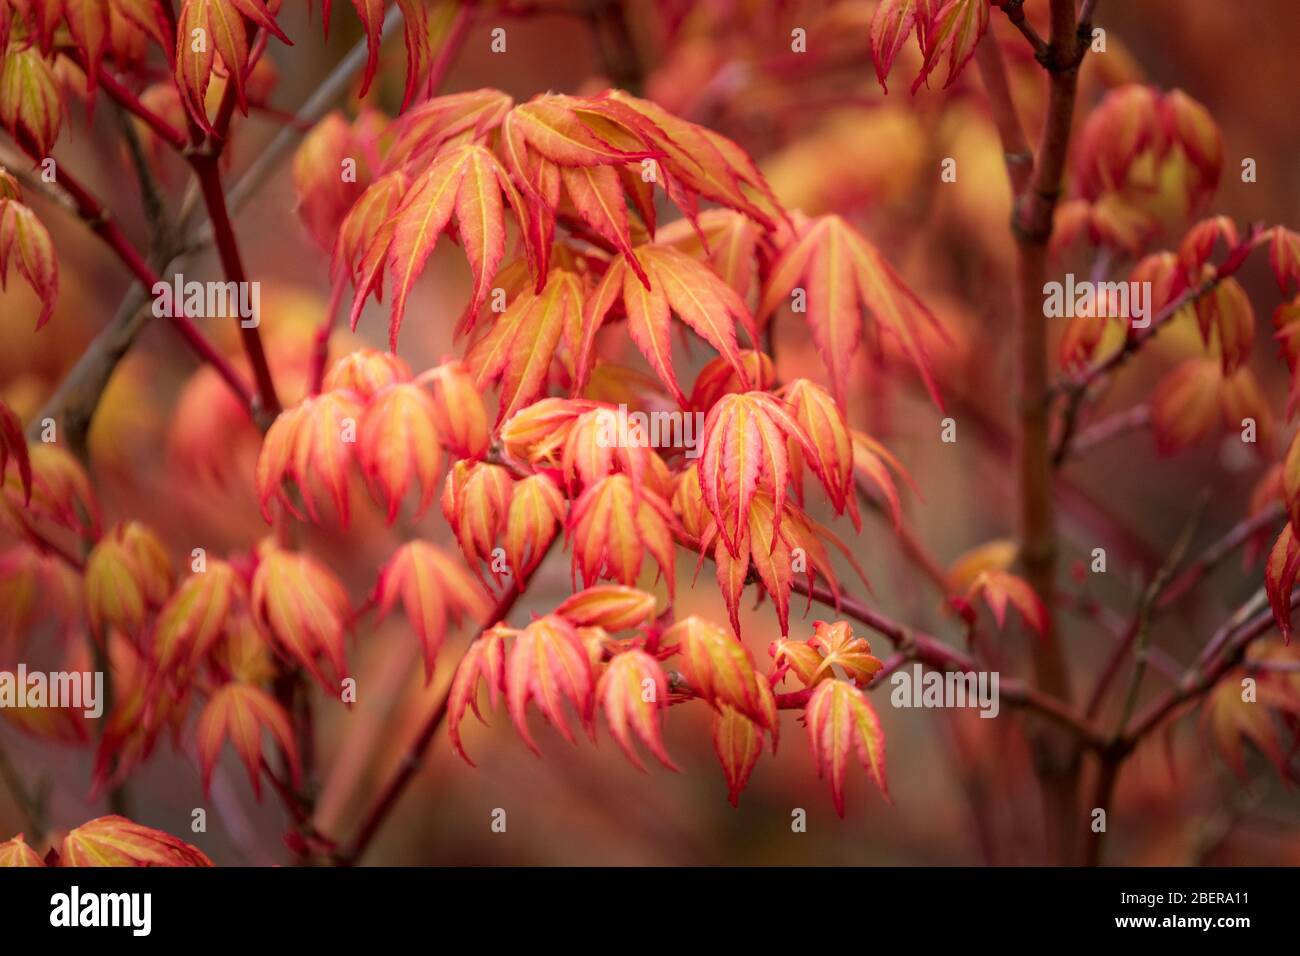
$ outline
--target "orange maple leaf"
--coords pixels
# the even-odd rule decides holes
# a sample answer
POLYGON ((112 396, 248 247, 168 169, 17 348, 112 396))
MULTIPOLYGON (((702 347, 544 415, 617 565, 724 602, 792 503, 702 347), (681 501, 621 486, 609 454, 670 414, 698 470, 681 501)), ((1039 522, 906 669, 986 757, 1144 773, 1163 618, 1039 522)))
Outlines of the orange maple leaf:
POLYGON ((540 290, 527 289, 519 293, 486 333, 469 350, 465 362, 474 373, 476 386, 481 389, 493 381, 501 379, 501 394, 497 421, 498 425, 541 396, 546 387, 552 359, 562 339, 577 323, 582 314, 584 298, 581 281, 572 271, 554 269, 540 290))
POLYGON ((756 317, 760 324, 798 287, 806 289, 807 320, 815 343, 831 375, 837 401, 843 406, 848 383, 852 378, 851 365, 864 333, 858 315, 871 316, 880 330, 895 337, 900 348, 917 369, 937 406, 943 405, 931 373, 920 330, 926 323, 947 338, 936 318, 892 268, 877 249, 837 214, 802 221, 794 239, 783 250, 772 268, 756 317))
POLYGON ((848 682, 840 680, 827 680, 819 685, 808 702, 805 714, 813 758, 817 766, 819 778, 829 775, 834 803, 838 814, 843 818, 845 807, 844 789, 845 775, 851 753, 855 752, 885 797, 889 800, 885 767, 885 741, 878 717, 864 693, 848 682))
POLYGON ((24 841, 24 835, 20 833, 9 840, 0 844, 0 868, 13 867, 45 867, 44 860, 24 841))
POLYGON ((380 571, 373 598, 378 606, 378 620, 382 621, 400 598, 408 620, 420 639, 424 654, 426 682, 431 679, 438 653, 444 641, 448 619, 457 622, 465 615, 478 622, 487 616, 489 609, 488 599, 478 582, 466 572, 463 565, 429 542, 414 539, 401 546, 380 571))
POLYGON ((1292 628, 1291 621, 1292 615, 1290 597, 1300 570, 1300 543, 1296 538, 1292 524, 1288 523, 1283 528, 1271 549, 1265 567, 1265 582, 1267 595, 1274 618, 1285 641, 1289 644, 1292 628))
POLYGON ((402 500, 413 482, 419 485, 420 497, 415 512, 415 518, 422 516, 432 501, 442 460, 439 431, 437 425, 439 413, 433 399, 424 387, 415 383, 399 383, 385 387, 369 399, 357 430, 357 458, 362 471, 371 485, 387 501, 387 519, 390 524, 395 520, 402 500))
POLYGON ((585 586, 607 577, 629 586, 637 583, 646 551, 655 559, 671 596, 675 588, 675 547, 673 537, 678 525, 670 507, 658 494, 646 487, 636 491, 627 475, 613 474, 588 487, 572 506, 566 533, 573 546, 572 573, 575 582, 580 573, 585 586))
POLYGON ((599 680, 596 692, 615 740, 633 765, 645 773, 645 768, 631 739, 634 733, 664 766, 671 770, 681 771, 669 757, 664 747, 661 732, 662 714, 668 700, 667 680, 659 662, 645 651, 633 649, 616 655, 610 660, 599 680))
POLYGON ((51 62, 35 45, 9 45, 9 49, 0 51, 0 108, 0 123, 19 139, 28 139, 40 156, 49 156, 58 136, 64 112, 57 79, 51 62))
POLYGON ((599 585, 590 587, 570 596, 555 609, 554 613, 567 619, 577 627, 598 627, 613 631, 625 630, 648 624, 654 619, 656 603, 654 595, 636 588, 620 585, 599 585))
POLYGON ((334 362, 324 376, 322 383, 322 391, 348 390, 366 400, 390 385, 411 381, 411 371, 407 363, 395 354, 368 348, 359 348, 341 357, 334 362))
POLYGON ((999 628, 1004 627, 1008 604, 1015 606, 1027 624, 1042 637, 1046 637, 1047 623, 1047 610, 1037 595, 1025 580, 1007 571, 990 569, 978 573, 967 591, 966 600, 971 602, 982 595, 992 612, 999 628))
POLYGON ((669 317, 672 312, 716 350, 732 367, 743 384, 749 383, 749 374, 742 363, 734 324, 742 324, 753 344, 759 339, 752 317, 740 296, 704 264, 669 246, 644 245, 613 259, 589 300, 582 321, 582 338, 578 353, 574 395, 582 391, 590 370, 596 335, 615 303, 621 301, 628 318, 628 333, 660 379, 683 407, 689 403, 677 382, 672 360, 669 317))
MULTIPOLYGON (((474 316, 488 295, 505 250, 505 232, 502 193, 522 221, 520 199, 502 163, 483 145, 469 143, 446 149, 414 178, 383 231, 392 233, 387 253, 388 268, 394 285, 389 340, 394 352, 410 292, 438 239, 454 215, 460 239, 474 274, 474 292, 465 316, 474 316)), ((374 274, 371 285, 357 286, 358 300, 365 300, 378 273, 374 274)), ((367 248, 367 260, 378 254, 367 248)))
POLYGON ((950 86, 974 53, 975 48, 988 28, 990 3, 985 0, 948 0, 941 6, 930 6, 926 23, 919 24, 919 32, 925 57, 921 71, 912 86, 913 93, 924 83, 946 53, 948 54, 948 67, 944 88, 950 86))
POLYGON ((773 729, 777 720, 775 706, 765 680, 755 670, 752 658, 746 646, 723 629, 697 616, 689 616, 664 632, 663 640, 666 645, 677 644, 686 678, 694 694, 708 701, 716 707, 730 706, 768 730, 773 729))
POLYGON ((14 199, 0 199, 0 290, 7 285, 10 263, 41 300, 41 310, 37 318, 36 329, 43 327, 53 315, 58 293, 59 281, 58 261, 48 231, 30 208, 14 199))
POLYGON ((923 24, 926 18, 925 0, 882 0, 873 15, 870 28, 870 38, 873 61, 877 77, 883 89, 887 92, 887 77, 898 54, 918 23, 918 17, 923 24))
POLYGON ((518 632, 502 625, 496 625, 483 633, 469 646, 456 669, 448 694, 448 718, 449 736, 454 752, 472 766, 473 762, 464 750, 459 728, 467 709, 471 709, 483 721, 477 702, 478 684, 481 679, 487 683, 491 705, 496 707, 505 685, 505 638, 518 632))
POLYGON ((520 735, 532 751, 541 754, 527 726, 526 705, 532 699, 548 722, 571 744, 575 741, 564 714, 564 700, 572 704, 582 725, 590 729, 592 725, 594 698, 592 674, 587 652, 577 631, 566 619, 550 614, 533 621, 516 636, 506 664, 505 681, 507 708, 520 735))
POLYGON ((263 516, 269 523, 272 517, 269 505, 274 498, 296 517, 303 517, 283 484, 291 480, 300 493, 311 520, 320 522, 318 498, 328 494, 343 527, 349 523, 350 507, 348 479, 355 441, 356 427, 364 408, 361 396, 347 389, 339 389, 308 398, 281 413, 266 433, 256 467, 256 484, 263 516))
POLYGON ((262 555, 252 580, 251 605, 258 628, 287 657, 304 666, 330 695, 338 692, 338 683, 346 674, 344 632, 351 618, 351 606, 346 592, 334 574, 311 555, 272 548, 262 555), (328 676, 322 660, 332 672, 328 676))
POLYGON ((152 654, 155 665, 161 674, 168 675, 177 669, 194 666, 204 658, 223 634, 233 608, 247 603, 247 594, 244 582, 229 563, 211 558, 202 572, 192 574, 185 579, 159 611, 153 633, 152 654))
POLYGON ((30 502, 32 486, 32 473, 31 462, 21 423, 15 413, 4 403, 0 401, 0 482, 4 478, 11 456, 15 464, 23 494, 23 503, 30 502))
POLYGON ((505 524, 505 547, 510 566, 521 588, 542 559, 565 517, 566 503, 560 489, 552 479, 544 474, 536 474, 515 482, 505 524))
POLYGON ((443 444, 458 458, 481 458, 488 447, 491 439, 487 415, 481 396, 467 367, 463 362, 445 362, 420 374, 416 381, 430 389, 433 400, 436 425, 443 444))
POLYGON ((108 626, 118 627, 133 637, 139 635, 149 609, 160 606, 171 593, 173 581, 170 559, 156 534, 138 522, 123 522, 116 526, 95 545, 87 559, 85 570, 85 598, 87 615, 92 631, 102 640, 108 626))
POLYGON ((245 17, 287 45, 293 45, 280 28, 262 0, 184 0, 176 18, 175 79, 187 110, 195 122, 207 132, 213 131, 207 115, 206 95, 218 53, 234 84, 240 109, 247 114, 245 75, 248 71, 250 48, 244 21, 245 17))
POLYGON ((802 450, 809 464, 825 484, 826 478, 820 473, 821 461, 806 432, 789 405, 769 393, 752 391, 724 395, 709 413, 705 421, 698 472, 704 502, 717 522, 724 541, 733 557, 740 558, 740 536, 747 522, 755 496, 760 488, 769 491, 774 498, 772 539, 779 534, 790 470, 787 442, 792 441, 802 450))
POLYGON ((502 466, 461 460, 448 471, 441 500, 442 514, 455 533, 465 557, 481 581, 480 560, 489 561, 495 579, 500 580, 506 569, 491 559, 496 540, 506 526, 513 486, 509 473, 502 466))
POLYGON ((246 767, 256 797, 260 800, 260 782, 263 769, 262 734, 265 729, 287 757, 294 786, 299 786, 301 774, 300 760, 290 721, 282 706, 266 692, 250 684, 232 682, 221 687, 213 694, 199 717, 195 732, 199 757, 202 768, 205 794, 210 792, 211 779, 223 741, 228 737, 246 767))
MULTIPOLYGON (((733 807, 738 806, 739 798, 751 775, 764 746, 764 728, 737 709, 723 703, 714 710, 711 730, 714 749, 722 766, 728 787, 728 799, 733 807)), ((773 750, 776 739, 773 735, 773 750)))
POLYGON ((868 681, 883 667, 883 663, 871 654, 868 642, 862 638, 854 637, 851 625, 845 621, 830 623, 817 620, 814 624, 814 637, 805 642, 782 640, 774 643, 772 650, 776 666, 788 665, 805 687, 812 687, 822 681, 842 676, 859 685, 868 681))

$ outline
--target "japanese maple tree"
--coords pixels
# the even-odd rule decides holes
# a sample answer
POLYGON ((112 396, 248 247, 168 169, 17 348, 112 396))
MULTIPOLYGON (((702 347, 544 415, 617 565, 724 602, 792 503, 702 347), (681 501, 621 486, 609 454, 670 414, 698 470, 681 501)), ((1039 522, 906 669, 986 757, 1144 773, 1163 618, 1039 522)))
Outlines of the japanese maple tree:
MULTIPOLYGON (((104 671, 108 708, 98 721, 70 708, 5 709, 7 728, 94 754, 88 789, 111 813, 80 825, 48 818, 35 794, 37 772, 4 760, 25 832, 0 845, 0 865, 209 865, 198 847, 129 819, 131 785, 161 748, 194 756, 193 772, 206 792, 230 748, 288 832, 285 844, 303 862, 359 862, 442 734, 472 774, 485 749, 469 718, 508 718, 524 747, 543 755, 605 734, 638 770, 677 772, 710 745, 721 765, 717 796, 736 805, 779 743, 802 750, 839 816, 888 796, 886 733, 892 676, 923 670, 962 674, 998 671, 1002 706, 997 735, 956 714, 938 714, 968 761, 1006 761, 1042 798, 1031 858, 1095 863, 1127 812, 1116 784, 1148 752, 1197 722, 1229 768, 1245 776, 1258 753, 1293 778, 1300 724, 1300 659, 1289 642, 1300 571, 1300 444, 1278 439, 1300 392, 1264 375, 1255 353, 1300 359, 1300 233, 1277 223, 1240 223, 1215 208, 1220 180, 1237 172, 1210 110, 1183 91, 1160 89, 1118 50, 1095 0, 878 0, 878 3, 624 3, 578 5, 604 58, 603 73, 571 92, 444 91, 458 57, 474 44, 505 61, 517 48, 516 24, 572 5, 400 0, 0 0, 0 278, 35 294, 4 299, 7 331, 57 350, 61 301, 88 280, 95 336, 59 366, 60 381, 32 396, 9 388, 0 409, 0 665, 40 659, 68 671, 104 671), (984 234, 1000 231, 1012 258, 988 269, 1009 293, 981 330, 954 306, 957 286, 911 238, 876 230, 872 203, 831 199, 772 176, 768 155, 807 139, 798 103, 872 98, 908 125, 861 161, 887 166, 907 140, 966 123, 995 131, 1004 164, 983 171, 1010 195, 1010 220, 986 214, 984 234), (1230 530, 1202 543, 1195 499, 1183 532, 1156 554, 1088 499, 1069 469, 1098 445, 1148 429, 1147 455, 1176 455, 1226 430, 1253 458, 1254 494, 1213 496, 1230 530), (182 273, 242 291, 275 267, 249 255, 239 212, 278 169, 297 217, 278 226, 315 254, 300 257, 321 291, 308 307, 268 296, 260 317, 169 290, 182 273), (150 451, 164 480, 137 482, 139 466, 101 467, 91 432, 150 317, 175 338, 149 350, 150 375, 166 382, 165 428, 150 451), (355 827, 320 812, 334 776, 348 773, 349 733, 363 750, 384 735, 350 709, 369 693, 396 697, 416 670, 427 703, 396 767, 359 796, 355 827), (1243 549, 1240 576, 1255 592, 1227 614, 1193 616, 1197 652, 1189 662, 1160 651, 1158 624, 1204 588, 1215 567, 1243 549), (975 535, 940 563, 914 523, 968 481, 995 539, 975 535), (296 114, 276 108, 279 80, 326 29, 361 33, 296 114), (413 650, 385 685, 355 664, 378 628, 400 624, 413 650), (131 284, 117 308, 85 270, 78 225, 114 255, 131 284), (995 470, 1012 474, 1005 508, 967 458, 905 465, 919 444, 963 450, 969 441, 995 470), (1101 292, 1059 320, 1043 305, 1048 286, 1077 263, 1101 292), (1015 388, 972 395, 966 378, 979 356, 1006 352, 1015 388), (116 120, 116 154, 64 160, 66 143, 116 120), (101 197, 77 167, 97 160, 133 184, 101 197), (280 124, 255 154, 235 155, 255 118, 280 124), (923 596, 917 621, 870 567, 923 596), (691 59, 750 56, 748 78, 691 59), (455 350, 430 363, 408 341, 451 341, 455 350), (1089 584, 1098 573, 1139 580, 1136 594, 1089 584), (779 118, 757 136, 735 114, 765 110, 779 118), (1246 271, 1268 268, 1278 293, 1260 294, 1246 271), (181 526, 158 496, 190 501, 181 526), (1274 309, 1272 329, 1258 336, 1256 309, 1274 309), (404 68, 383 43, 400 33, 404 68)), ((915 193, 939 195, 960 176, 979 176, 938 153, 915 193)))

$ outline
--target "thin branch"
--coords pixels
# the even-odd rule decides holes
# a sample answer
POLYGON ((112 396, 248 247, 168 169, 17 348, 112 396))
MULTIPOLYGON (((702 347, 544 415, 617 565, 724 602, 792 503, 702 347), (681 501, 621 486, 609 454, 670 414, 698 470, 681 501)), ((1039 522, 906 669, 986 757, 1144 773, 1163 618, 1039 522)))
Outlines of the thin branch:
POLYGON ((1245 621, 1269 604, 1266 588, 1260 586, 1214 634, 1204 647, 1198 658, 1198 666, 1206 666, 1216 659, 1228 644, 1237 630, 1245 621))
POLYGON ((1256 536, 1283 520, 1286 516, 1286 508, 1280 501, 1274 501, 1258 513, 1237 523, 1221 538, 1204 551, 1166 590, 1158 606, 1164 608, 1177 601, 1232 554, 1256 536))
POLYGON ((1150 427, 1152 420, 1150 407, 1144 404, 1135 406, 1107 417, 1080 433, 1070 442, 1068 434, 1063 434, 1053 454, 1053 463, 1056 468, 1063 464, 1065 456, 1078 457, 1118 437, 1150 427))
MULTIPOLYGON (((58 187, 78 216, 114 253, 139 283, 138 300, 142 306, 155 284, 162 280, 127 237, 111 214, 65 167, 61 165, 58 178, 58 187)), ((246 406, 250 400, 250 393, 241 376, 222 353, 209 342, 180 307, 174 310, 170 321, 195 353, 214 368, 246 406)), ((105 340, 102 353, 95 349, 101 340, 97 338, 77 362, 54 397, 61 402, 76 394, 84 375, 89 378, 87 370, 99 367, 103 355, 118 347, 122 342, 115 334, 105 340)), ((50 406, 56 404, 53 400, 32 422, 29 431, 39 428, 39 422, 46 417, 61 417, 51 413, 50 406)), ((91 405, 86 414, 73 416, 74 427, 89 423, 95 406, 91 405)), ((108 381, 105 374, 94 401, 108 381)), ((112 363, 114 367, 120 352, 112 363)))
POLYGON ((130 113, 120 106, 114 110, 120 132, 125 143, 141 193, 142 205, 150 235, 149 252, 151 260, 156 260, 170 243, 170 234, 166 211, 166 203, 130 113))
POLYGON ((1046 57, 1049 49, 1048 44, 1026 18, 1023 10, 1024 0, 1003 0, 1001 7, 1008 19, 1025 38, 1029 43, 1034 52, 1035 58, 1041 60, 1046 57))
POLYGON ((991 116, 1000 138, 1013 196, 1019 195, 1025 188, 1033 168, 1034 157, 1026 139, 1009 84, 1004 61, 993 32, 989 30, 977 45, 975 58, 985 90, 991 116))
MULTIPOLYGON (((112 320, 89 345, 35 418, 35 422, 47 417, 65 421, 89 421, 119 361, 127 353, 151 316, 146 308, 148 291, 133 285, 120 302, 112 320)), ((280 130, 228 192, 226 206, 232 216, 237 214, 273 176, 285 155, 295 146, 303 131, 316 123, 347 91, 352 79, 367 61, 367 42, 361 39, 349 52, 296 113, 297 122, 280 130)), ((198 196, 197 189, 189 194, 177 219, 181 239, 158 258, 160 273, 177 266, 183 272, 192 256, 212 243, 211 227, 205 222, 190 225, 191 213, 198 196)), ((384 18, 383 31, 385 37, 402 24, 402 14, 395 5, 384 18)), ((252 404, 249 397, 240 397, 246 408, 252 404)), ((169 4, 162 4, 165 13, 174 14, 169 4)), ((252 394, 245 386, 245 396, 252 394)))
MULTIPOLYGON (((217 155, 199 156, 193 157, 193 164, 213 227, 214 239, 227 279, 241 286, 247 285, 247 277, 223 191, 217 155)), ((252 368, 257 387, 258 400, 253 417, 264 430, 279 412, 281 407, 257 326, 237 318, 240 335, 244 350, 252 368)))
MULTIPOLYGON (((935 637, 909 628, 874 610, 858 599, 841 592, 838 601, 830 589, 821 585, 809 586, 803 579, 793 581, 793 592, 806 596, 866 625, 882 635, 901 652, 909 655, 911 659, 941 670, 974 671, 980 668, 979 662, 935 637)), ((1003 680, 999 686, 1000 698, 1008 703, 1038 712, 1074 733, 1089 747, 1100 746, 1103 741, 1099 733, 1065 703, 1018 680, 1003 680)))
MULTIPOLYGON (((1266 608, 1250 617, 1244 613, 1259 603, 1257 594, 1244 603, 1210 643, 1220 645, 1222 651, 1214 662, 1203 661, 1185 677, 1179 687, 1154 704, 1135 720, 1133 729, 1125 736, 1124 745, 1130 749, 1156 729, 1177 710, 1201 696, 1214 687, 1221 678, 1240 662, 1250 644, 1260 637, 1271 632, 1277 626, 1271 610, 1266 608)), ((1293 591, 1290 601, 1290 608, 1300 607, 1300 591, 1293 591)))
MULTIPOLYGON (((118 102, 121 106, 148 126, 153 133, 178 152, 183 152, 189 147, 189 140, 187 136, 145 105, 139 98, 101 65, 96 75, 97 81, 108 96, 118 102)), ((79 53, 69 52, 69 56, 85 70, 86 65, 83 57, 79 53)))
MULTIPOLYGON (((1165 563, 1153 578, 1144 592, 1137 611, 1132 631, 1134 635, 1134 668, 1121 713, 1113 736, 1115 740, 1120 739, 1136 705, 1147 666, 1150 623, 1161 594, 1168 585, 1187 552, 1210 498, 1209 493, 1204 493, 1187 521, 1165 563)), ((1099 698, 1106 688, 1102 687, 1093 695, 1099 698)))
POLYGON ((1216 288, 1221 281, 1236 274, 1244 263, 1250 252, 1268 240, 1271 231, 1262 229, 1258 224, 1252 224, 1246 238, 1231 250, 1214 275, 1197 284, 1186 289, 1163 307, 1152 319, 1148 326, 1133 332, 1120 348, 1106 358, 1073 378, 1056 383, 1043 399, 1049 403, 1056 395, 1064 394, 1069 401, 1081 401, 1083 395, 1093 383, 1123 366, 1182 309, 1216 288))
MULTIPOLYGON (((348 849, 339 856, 343 865, 353 865, 362 857, 421 766, 424 758, 447 714, 450 689, 436 703, 403 757, 393 777, 371 805, 348 849)), ((522 593, 522 586, 516 582, 503 594, 482 626, 484 630, 504 620, 514 607, 522 593)), ((556 543, 554 538, 536 567, 541 565, 556 543)))

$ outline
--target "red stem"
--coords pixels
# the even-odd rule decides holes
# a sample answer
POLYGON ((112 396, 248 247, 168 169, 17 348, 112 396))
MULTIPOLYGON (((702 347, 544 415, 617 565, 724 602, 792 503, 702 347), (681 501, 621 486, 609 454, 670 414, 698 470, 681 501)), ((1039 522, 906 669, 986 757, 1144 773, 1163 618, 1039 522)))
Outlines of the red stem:
POLYGON ((1013 196, 1019 195, 1025 188, 1033 168, 1033 153, 1028 145, 1010 88, 1003 58, 993 31, 989 30, 977 45, 975 58, 985 89, 991 115, 1001 140, 1013 196))
POLYGON ((1286 517, 1286 510, 1281 502, 1276 502, 1257 513, 1239 522, 1205 552, 1167 588, 1156 606, 1162 608, 1169 606, 1191 590, 1203 577, 1219 565, 1229 554, 1286 517))
MULTIPOLYGON (((191 162, 197 176, 212 225, 214 240, 228 280, 241 284, 247 281, 237 242, 227 207, 218 164, 218 157, 214 155, 193 155, 191 162)), ((281 408, 258 329, 240 322, 240 334, 244 349, 253 370, 258 392, 258 405, 256 418, 264 425, 280 413, 281 408)))
POLYGON ((347 285, 346 273, 341 269, 339 274, 334 281, 326 308, 325 318, 317 331, 314 341, 308 394, 313 396, 319 394, 322 388, 329 357, 329 345, 340 304, 347 285))
MULTIPOLYGON (((101 65, 96 75, 98 82, 107 95, 148 126, 152 132, 178 152, 183 152, 189 145, 189 140, 183 131, 177 129, 162 117, 145 106, 136 95, 118 80, 101 65)), ((78 55, 69 53, 77 62, 85 68, 84 60, 78 55)))
MULTIPOLYGON (((58 180, 59 185, 75 204, 78 215, 114 253, 150 295, 161 279, 119 226, 109 210, 61 165, 58 180)), ((223 353, 211 345, 183 310, 183 304, 178 303, 169 319, 195 353, 212 367, 234 392, 243 406, 251 411, 252 397, 248 386, 223 353)), ((34 158, 38 158, 38 152, 27 137, 19 136, 20 145, 34 158)))

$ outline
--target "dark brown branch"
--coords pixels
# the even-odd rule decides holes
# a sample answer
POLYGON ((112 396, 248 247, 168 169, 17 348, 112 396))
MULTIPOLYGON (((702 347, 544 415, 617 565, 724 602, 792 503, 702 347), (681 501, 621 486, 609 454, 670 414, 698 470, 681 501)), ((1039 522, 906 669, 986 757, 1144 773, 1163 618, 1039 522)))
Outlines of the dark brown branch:
MULTIPOLYGON (((1077 40, 1074 0, 1050 0, 1051 30, 1047 51, 1038 57, 1048 71, 1048 104, 1032 177, 1016 202, 1011 224, 1018 248, 1019 433, 1018 456, 1019 495, 1018 536, 1025 577, 1048 611, 1048 627, 1043 639, 1030 641, 1037 690, 1068 704, 1072 691, 1062 646, 1055 627, 1054 599, 1057 543, 1053 503, 1052 454, 1048 405, 1040 400, 1048 384, 1047 326, 1040 299, 1047 270, 1047 249, 1067 158, 1076 96, 1080 45, 1077 40)), ((1073 861, 1079 756, 1074 741, 1045 726, 1035 731, 1031 739, 1039 781, 1042 785, 1049 857, 1058 862, 1073 861)), ((1024 13, 1016 3, 1012 20, 1024 13)))

